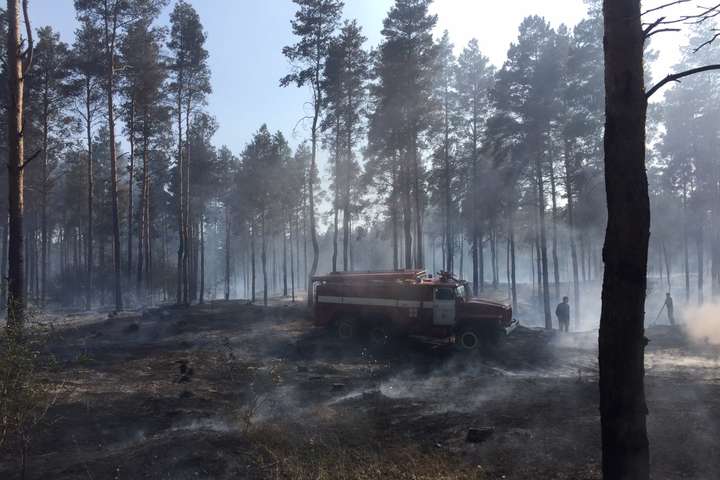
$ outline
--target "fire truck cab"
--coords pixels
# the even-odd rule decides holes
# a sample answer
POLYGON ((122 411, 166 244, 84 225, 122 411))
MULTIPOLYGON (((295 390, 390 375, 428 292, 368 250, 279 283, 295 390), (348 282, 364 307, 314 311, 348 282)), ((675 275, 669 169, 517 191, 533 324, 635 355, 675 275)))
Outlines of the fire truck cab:
POLYGON ((404 270, 406 271, 333 273, 312 278, 312 288, 315 325, 333 328, 341 339, 350 339, 366 335, 372 343, 379 344, 385 343, 392 337, 412 335, 427 337, 454 339, 461 348, 469 350, 497 341, 500 336, 509 334, 519 323, 513 319, 511 307, 504 304, 471 297, 467 282, 459 280, 444 272, 434 276, 420 270, 404 270))

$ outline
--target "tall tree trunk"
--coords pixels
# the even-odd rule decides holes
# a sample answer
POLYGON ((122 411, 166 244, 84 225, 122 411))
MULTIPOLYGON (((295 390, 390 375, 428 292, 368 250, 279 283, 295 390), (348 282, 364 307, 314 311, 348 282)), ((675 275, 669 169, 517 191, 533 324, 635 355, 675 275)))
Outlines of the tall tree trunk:
POLYGON ((569 240, 571 255, 573 278, 574 308, 575 328, 578 329, 580 325, 581 309, 580 284, 578 258, 576 240, 576 235, 574 221, 574 192, 572 180, 573 174, 571 170, 571 147, 570 140, 566 138, 565 143, 564 157, 565 175, 565 183, 567 198, 569 240))
POLYGON ((200 256, 200 267, 199 278, 200 282, 199 293, 199 303, 202 304, 204 303, 205 291, 205 238, 204 233, 205 227, 204 216, 202 213, 200 216, 199 232, 200 238, 199 244, 200 256))
POLYGON ((255 219, 251 223, 250 233, 251 249, 251 280, 250 278, 251 286, 251 302, 255 304, 256 298, 256 263, 255 240, 255 219))
POLYGON ((185 169, 184 178, 184 189, 185 209, 183 217, 184 221, 183 227, 185 240, 185 246, 183 258, 183 301, 186 305, 190 304, 192 293, 190 290, 190 279, 193 278, 191 270, 192 269, 191 258, 193 254, 192 245, 193 238, 190 231, 191 227, 190 203, 191 205, 190 188, 190 126, 189 122, 190 116, 190 109, 191 95, 187 95, 187 103, 185 109, 185 154, 184 165, 185 169))
MULTIPOLYGON (((23 328, 25 320, 25 276, 23 230, 24 200, 24 130, 23 126, 25 74, 32 56, 32 37, 28 38, 29 63, 25 66, 21 49, 19 0, 8 0, 6 12, 8 23, 7 50, 8 109, 7 120, 8 135, 7 140, 8 161, 9 227, 7 319, 7 328, 11 331, 23 328)), ((31 35, 27 13, 27 5, 26 0, 23 4, 27 32, 31 35)))
POLYGON ((554 285, 555 296, 556 300, 560 299, 560 274, 558 254, 558 242, 557 221, 558 217, 557 200, 557 194, 556 181, 554 167, 554 160, 551 155, 549 169, 551 186, 552 206, 552 255, 553 263, 554 285))
POLYGON ((682 205, 683 209, 683 246, 684 268, 684 272, 686 301, 689 305, 691 295, 690 286, 690 277, 688 236, 687 213, 687 185, 684 181, 683 186, 683 201, 682 205))
POLYGON ((644 387, 644 349, 647 341, 644 336, 644 319, 650 222, 650 210, 645 160, 645 126, 647 102, 644 87, 643 56, 644 38, 639 0, 603 0, 606 110, 604 141, 608 221, 603 251, 604 271, 599 339, 599 375, 603 477, 609 479, 626 479, 641 480, 649 478, 649 451, 646 427, 647 410, 644 387))
POLYGON ((87 148, 87 213, 88 217, 87 222, 86 242, 87 246, 86 273, 86 309, 91 309, 92 307, 94 288, 93 275, 94 254, 93 249, 93 228, 94 180, 94 169, 92 137, 92 108, 91 101, 92 95, 91 88, 91 79, 86 76, 85 83, 85 121, 87 148))
POLYGON ((406 153, 405 160, 401 173, 403 189, 402 193, 403 207, 403 223, 405 269, 413 269, 412 244, 412 211, 410 185, 409 163, 410 163, 409 153, 406 153))
POLYGON ((230 269, 230 237, 231 239, 230 230, 230 213, 229 204, 224 204, 225 222, 225 233, 224 258, 225 262, 224 289, 224 298, 227 302, 230 297, 230 280, 231 276, 230 269))
POLYGON ((49 104, 47 78, 46 78, 43 90, 42 139, 41 189, 41 255, 39 301, 41 307, 45 306, 47 282, 48 256, 48 218, 47 214, 49 181, 48 148, 49 124, 49 104))
POLYGON ((283 287, 283 297, 288 297, 288 290, 287 253, 287 229, 289 221, 285 221, 283 225, 283 229, 282 233, 283 237, 283 254, 282 265, 283 287))
POLYGON ((550 303, 549 281, 546 226, 546 216, 544 180, 541 159, 539 153, 535 159, 535 169, 536 173, 539 227, 539 245, 540 249, 539 253, 541 274, 543 310, 546 329, 552 329, 552 321, 550 303))
POLYGON ((698 225, 698 232, 696 238, 697 262, 697 280, 698 302, 699 306, 704 304, 704 252, 705 248, 704 243, 704 233, 702 225, 698 225))
POLYGON ((290 280, 291 296, 291 300, 294 304, 295 300, 295 271, 293 241, 293 235, 292 214, 289 226, 289 240, 290 262, 290 280))
POLYGON ((8 232, 9 230, 8 215, 4 213, 4 222, 2 232, 2 259, 0 262, 0 311, 5 311, 7 306, 7 281, 8 273, 7 275, 8 249, 8 232))
POLYGON ((115 135, 114 96, 115 64, 115 49, 117 22, 117 18, 106 16, 104 24, 106 51, 106 61, 107 65, 106 76, 107 112, 109 138, 110 170, 112 221, 112 235, 114 278, 114 298, 116 311, 122 310, 121 269, 120 235, 118 197, 116 141, 115 135))
MULTIPOLYGON (((142 161, 143 161, 142 177, 139 213, 137 248, 138 252, 136 279, 136 286, 138 301, 142 303, 141 297, 142 293, 143 272, 145 259, 144 256, 144 250, 146 243, 146 230, 148 221, 147 217, 147 204, 148 200, 147 196, 148 182, 148 131, 147 127, 148 121, 148 116, 147 109, 145 109, 143 123, 142 161)), ((129 211, 129 219, 132 215, 132 211, 129 211)))
POLYGON ((338 219, 339 197, 339 191, 341 187, 339 183, 340 173, 340 138, 341 134, 340 129, 340 117, 336 112, 335 136, 335 158, 333 204, 333 240, 332 263, 332 271, 337 272, 338 242, 339 230, 338 219))
POLYGON ((133 248, 133 203, 135 155, 135 115, 134 94, 131 94, 130 105, 130 116, 128 125, 129 133, 128 138, 130 148, 128 170, 128 202, 127 225, 127 275, 128 279, 132 279, 132 264, 133 258, 132 254, 133 248))
POLYGON ((423 244, 423 206, 421 185, 420 178, 420 161, 417 143, 417 133, 411 138, 411 146, 413 170, 414 211, 415 215, 416 239, 415 243, 416 247, 415 263, 414 266, 419 269, 423 268, 424 259, 423 244))
POLYGON ((266 306, 268 305, 268 285, 267 262, 267 244, 266 233, 265 216, 264 212, 261 216, 261 262, 263 278, 263 305, 266 306))
POLYGON ((511 276, 512 288, 511 286, 512 296, 513 309, 516 313, 518 310, 517 292, 516 271, 516 255, 515 232, 515 227, 514 222, 512 214, 509 219, 510 253, 511 276))
POLYGON ((453 272, 454 268, 453 236, 451 220, 452 209, 451 204, 451 174, 449 146, 450 124, 448 116, 448 105, 447 98, 448 92, 446 87, 445 96, 444 117, 444 141, 443 150, 444 184, 443 186, 445 214, 444 224, 445 230, 446 253, 447 257, 445 263, 447 272, 453 272))
POLYGON ((176 293, 176 302, 178 305, 183 303, 183 293, 185 258, 185 226, 184 214, 185 210, 184 206, 183 193, 184 189, 183 142, 182 89, 182 72, 180 72, 178 83, 180 89, 177 93, 177 106, 178 150, 177 155, 176 178, 176 189, 175 193, 177 205, 178 237, 177 266, 176 293))
POLYGON ((317 154, 318 132, 322 101, 322 88, 321 84, 319 62, 318 66, 315 70, 315 75, 314 84, 315 92, 314 111, 311 132, 311 161, 310 170, 308 174, 308 205, 309 225, 313 256, 310 271, 307 277, 307 301, 310 307, 313 303, 313 296, 310 290, 312 283, 311 278, 316 275, 319 259, 319 246, 316 229, 315 208, 314 198, 315 188, 315 177, 317 154))

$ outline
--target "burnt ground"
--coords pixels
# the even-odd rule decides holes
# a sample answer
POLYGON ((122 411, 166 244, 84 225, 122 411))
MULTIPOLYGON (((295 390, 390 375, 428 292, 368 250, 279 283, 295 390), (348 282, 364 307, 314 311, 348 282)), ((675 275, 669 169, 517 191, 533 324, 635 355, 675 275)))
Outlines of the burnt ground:
MULTIPOLYGON (((63 391, 33 441, 28 477, 37 479, 360 478, 600 479, 596 346, 595 333, 559 333, 521 327, 499 347, 485 353, 463 354, 446 345, 405 340, 377 349, 345 344, 311 325, 302 308, 289 306, 262 308, 235 302, 219 302, 187 309, 166 308, 120 317, 78 317, 59 319, 49 346, 62 368, 50 377, 63 391), (475 442, 466 442, 469 429, 474 429, 475 442)), ((653 479, 720 479, 720 358, 716 349, 691 344, 679 330, 656 326, 648 331, 647 382, 653 479)), ((14 478, 16 469, 11 452, 0 453, 0 478, 14 478)))

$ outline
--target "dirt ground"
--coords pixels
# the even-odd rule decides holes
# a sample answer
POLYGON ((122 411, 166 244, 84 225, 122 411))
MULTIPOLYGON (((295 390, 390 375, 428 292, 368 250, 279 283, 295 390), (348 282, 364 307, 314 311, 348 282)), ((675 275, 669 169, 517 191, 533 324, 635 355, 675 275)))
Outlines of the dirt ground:
MULTIPOLYGON (((408 339, 377 349, 345 344, 312 325, 301 307, 287 305, 263 308, 236 302, 217 302, 185 309, 167 307, 121 317, 81 316, 58 318, 50 348, 62 367, 51 380, 63 384, 64 392, 33 441, 28 478, 41 479, 113 479, 358 478, 599 479, 599 417, 597 399, 596 333, 560 333, 520 327, 496 350, 462 355, 451 346, 408 339)), ((655 327, 649 330, 646 382, 653 479, 720 479, 720 351, 709 346, 691 344, 679 328, 655 327)), ((16 467, 11 453, 0 453, 0 478, 15 478, 16 467)))

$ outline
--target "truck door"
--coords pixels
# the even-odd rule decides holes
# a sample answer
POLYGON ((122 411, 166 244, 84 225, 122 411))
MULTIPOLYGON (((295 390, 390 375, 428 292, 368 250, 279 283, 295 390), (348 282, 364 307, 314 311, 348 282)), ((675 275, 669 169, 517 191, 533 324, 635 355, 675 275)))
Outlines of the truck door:
POLYGON ((433 324, 441 326, 451 326, 455 324, 456 305, 455 292, 453 288, 443 287, 436 287, 434 291, 433 312, 433 324))

